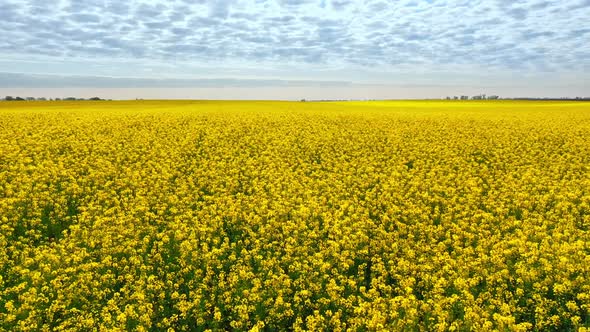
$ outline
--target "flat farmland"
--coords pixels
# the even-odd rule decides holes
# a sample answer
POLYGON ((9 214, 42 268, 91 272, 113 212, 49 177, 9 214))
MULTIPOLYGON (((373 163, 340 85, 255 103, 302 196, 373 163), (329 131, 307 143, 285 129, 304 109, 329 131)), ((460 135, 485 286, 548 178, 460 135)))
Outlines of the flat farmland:
POLYGON ((0 102, 0 330, 25 330, 251 331, 294 330, 367 331, 462 330, 587 330, 590 324, 590 102, 468 101, 309 102, 165 101, 85 102, 0 102))

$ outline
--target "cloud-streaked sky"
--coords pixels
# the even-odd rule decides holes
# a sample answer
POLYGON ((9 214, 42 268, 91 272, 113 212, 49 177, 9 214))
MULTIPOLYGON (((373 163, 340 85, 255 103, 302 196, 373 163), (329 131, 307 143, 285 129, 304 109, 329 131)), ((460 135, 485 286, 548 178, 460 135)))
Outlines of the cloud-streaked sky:
POLYGON ((0 89, 89 88, 220 88, 235 87, 257 89, 268 87, 300 87, 352 90, 369 86, 391 87, 390 93, 384 92, 383 98, 403 98, 400 88, 413 88, 415 96, 432 97, 478 90, 489 93, 510 92, 531 95, 571 94, 579 96, 590 89, 590 0, 399 0, 221 0, 131 1, 109 0, 0 0, 0 89))

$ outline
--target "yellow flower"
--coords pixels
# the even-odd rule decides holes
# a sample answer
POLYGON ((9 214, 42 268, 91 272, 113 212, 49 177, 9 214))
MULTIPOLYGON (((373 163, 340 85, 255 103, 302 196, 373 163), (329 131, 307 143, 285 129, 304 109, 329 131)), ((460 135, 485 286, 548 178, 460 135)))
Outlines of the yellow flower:
POLYGON ((103 103, 0 103, 0 304, 0 330, 182 330, 190 326, 202 330, 380 330, 387 331, 410 330, 586 330, 590 296, 590 269, 587 263, 590 222, 589 168, 590 107, 585 103, 533 102, 454 102, 416 101, 299 103, 279 102, 140 101, 103 103))

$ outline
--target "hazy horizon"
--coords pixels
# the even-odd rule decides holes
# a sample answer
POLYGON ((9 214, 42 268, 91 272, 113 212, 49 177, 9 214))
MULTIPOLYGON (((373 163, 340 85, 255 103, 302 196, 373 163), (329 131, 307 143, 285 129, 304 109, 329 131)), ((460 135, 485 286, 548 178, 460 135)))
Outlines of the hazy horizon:
POLYGON ((71 96, 88 98, 94 96, 113 99, 398 99, 422 99, 461 95, 492 94, 504 97, 587 97, 590 93, 590 23, 590 0, 555 1, 539 0, 485 0, 475 1, 407 0, 391 3, 375 0, 285 0, 269 1, 255 0, 187 1, 135 0, 123 3, 112 0, 63 0, 52 3, 41 0, 0 0, 0 30, 5 37, 0 43, 4 52, 0 56, 0 97, 11 95, 54 98, 71 96))
POLYGON ((498 95, 502 98, 572 98, 579 97, 588 98, 590 93, 580 90, 577 94, 567 89, 563 89, 561 94, 552 89, 545 94, 536 94, 532 90, 522 89, 522 93, 514 92, 509 89, 497 90, 493 93, 475 88, 463 89, 461 93, 453 93, 449 89, 447 95, 440 89, 410 88, 403 89, 395 86, 395 90, 385 86, 367 86, 359 87, 351 86, 347 87, 312 88, 308 87, 291 87, 275 88, 269 87, 259 88, 155 88, 18 88, 0 89, 0 100, 6 96, 20 97, 51 98, 65 98, 69 97, 82 98, 98 97, 103 99, 124 100, 142 99, 179 100, 299 100, 364 100, 373 99, 377 100, 432 99, 443 99, 447 96, 451 97, 465 95, 470 97, 484 93, 488 95, 498 95))

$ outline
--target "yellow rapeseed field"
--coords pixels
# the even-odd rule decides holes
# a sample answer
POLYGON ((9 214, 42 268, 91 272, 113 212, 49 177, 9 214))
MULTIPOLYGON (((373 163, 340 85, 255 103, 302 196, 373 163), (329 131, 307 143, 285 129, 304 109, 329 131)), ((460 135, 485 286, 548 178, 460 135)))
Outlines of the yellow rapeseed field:
POLYGON ((325 102, 203 102, 175 101, 88 102, 0 102, 0 330, 35 331, 101 330, 174 331, 236 330, 423 331, 589 330, 590 321, 590 104, 581 102, 325 102))

